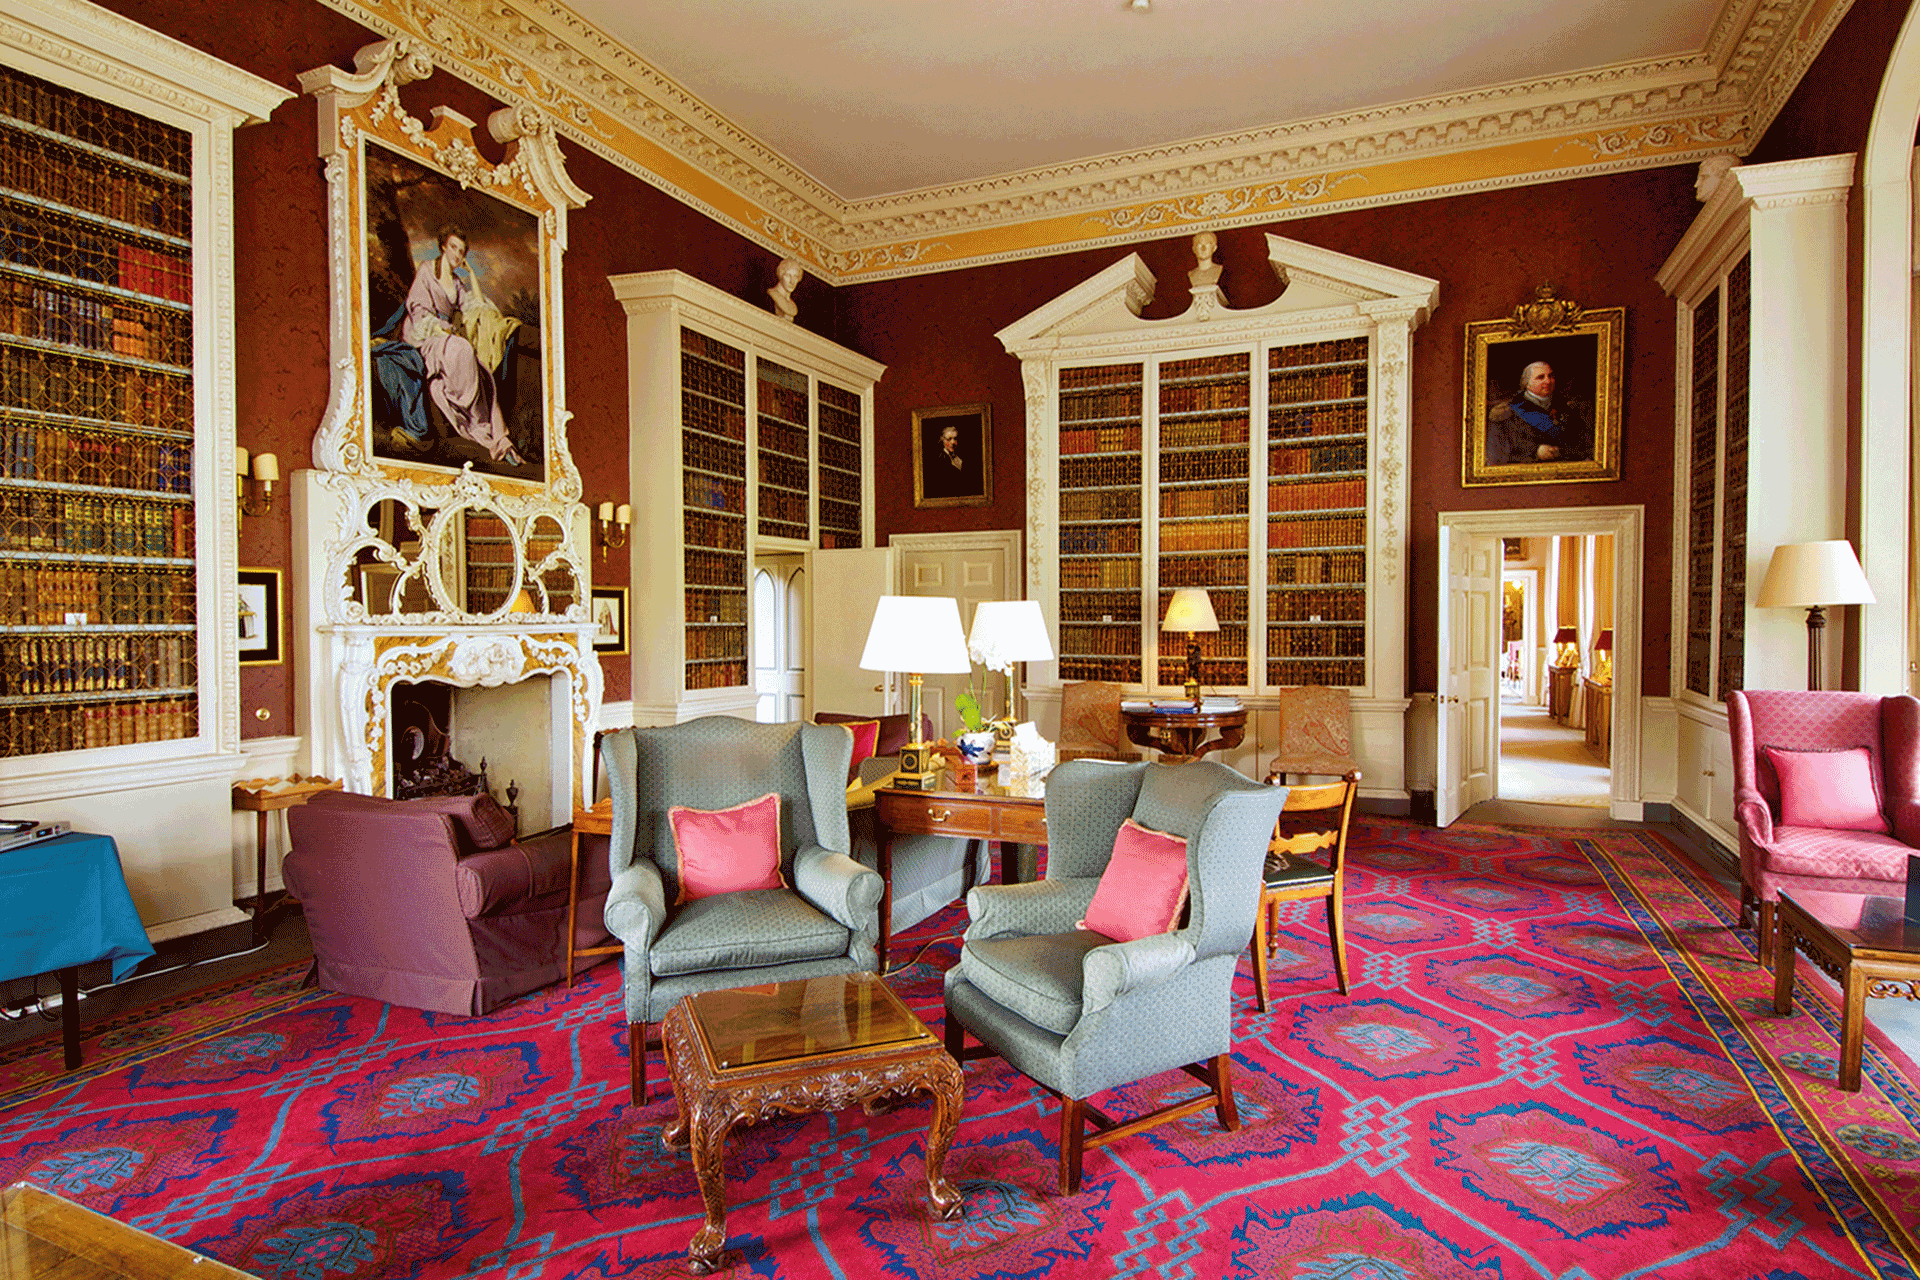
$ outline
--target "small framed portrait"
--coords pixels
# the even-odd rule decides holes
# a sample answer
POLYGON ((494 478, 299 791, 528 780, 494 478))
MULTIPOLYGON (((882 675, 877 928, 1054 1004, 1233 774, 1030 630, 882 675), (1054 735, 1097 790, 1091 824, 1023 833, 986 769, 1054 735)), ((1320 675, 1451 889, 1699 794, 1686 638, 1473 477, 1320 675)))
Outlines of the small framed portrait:
POLYGON ((239 662, 240 666, 280 664, 283 660, 283 643, 281 571, 269 568, 241 568, 238 572, 237 617, 239 662))
POLYGON ((591 644, 595 652, 613 655, 626 654, 628 650, 628 611, 629 591, 628 587, 592 587, 591 592, 591 617, 597 627, 591 644))
POLYGON ((984 403, 917 410, 913 415, 914 507, 935 508, 991 505, 991 447, 990 406, 984 403))
POLYGON ((1508 319, 1473 322, 1466 326, 1462 483, 1465 487, 1619 480, 1622 360, 1625 308, 1583 310, 1544 291, 1541 301, 1523 305, 1508 319))

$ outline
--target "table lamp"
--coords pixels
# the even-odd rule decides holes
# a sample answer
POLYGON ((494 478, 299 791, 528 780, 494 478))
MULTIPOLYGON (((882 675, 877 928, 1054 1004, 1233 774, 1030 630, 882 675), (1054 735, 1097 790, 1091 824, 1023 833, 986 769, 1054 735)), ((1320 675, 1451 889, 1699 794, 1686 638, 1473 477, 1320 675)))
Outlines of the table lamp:
POLYGON ((878 600, 859 668, 870 671, 907 673, 909 682, 909 740, 902 748, 894 786, 918 790, 937 790, 941 770, 930 744, 922 740, 922 673, 971 673, 972 665, 961 626, 957 599, 950 597, 886 595, 878 600))
POLYGON ((1161 631, 1188 633, 1186 696, 1197 708, 1201 705, 1200 686, 1200 648, 1197 634, 1204 632, 1218 632, 1220 628, 1207 591, 1203 588, 1181 588, 1174 591, 1161 624, 1161 631))
POLYGON ((1808 690, 1817 691, 1822 688, 1825 606, 1877 603, 1873 593, 1850 543, 1844 539, 1776 546, 1754 604, 1758 607, 1803 607, 1807 608, 1808 652, 1808 690))
POLYGON ((1593 648, 1595 656, 1594 671, 1594 680, 1598 683, 1610 683, 1612 675, 1612 665, 1613 632, 1611 628, 1603 628, 1599 633, 1593 648))
POLYGON ((1578 664, 1577 645, 1577 629, 1572 626, 1562 626, 1557 629, 1553 641, 1559 648, 1554 665, 1564 668, 1569 668, 1578 664))
POLYGON ((1051 661, 1055 655, 1038 602, 1030 600, 981 602, 977 607, 968 641, 969 654, 988 669, 1003 671, 1007 680, 1007 693, 1001 716, 992 722, 998 746, 1010 743, 1015 719, 1016 688, 1013 673, 1014 664, 1024 661, 1051 661))

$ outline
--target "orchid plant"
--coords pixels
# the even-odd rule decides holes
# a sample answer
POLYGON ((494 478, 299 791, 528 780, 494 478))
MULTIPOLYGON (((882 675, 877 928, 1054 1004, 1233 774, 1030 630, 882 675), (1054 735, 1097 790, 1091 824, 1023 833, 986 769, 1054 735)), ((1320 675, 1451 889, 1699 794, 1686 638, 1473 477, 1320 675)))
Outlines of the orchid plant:
MULTIPOLYGON (((991 671, 997 671, 1005 675, 1011 683, 1014 660, 1004 654, 1000 645, 990 638, 969 641, 968 650, 972 662, 991 671)), ((974 682, 973 671, 970 667, 968 690, 955 698, 956 707, 968 732, 984 732, 988 727, 974 682)))

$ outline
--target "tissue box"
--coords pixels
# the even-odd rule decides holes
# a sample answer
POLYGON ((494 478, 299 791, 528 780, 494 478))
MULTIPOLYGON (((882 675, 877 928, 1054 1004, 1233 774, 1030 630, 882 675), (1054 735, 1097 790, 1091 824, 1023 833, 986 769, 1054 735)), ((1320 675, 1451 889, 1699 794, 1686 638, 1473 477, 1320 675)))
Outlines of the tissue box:
POLYGON ((1008 790, 1020 795, 1038 795, 1044 793, 1044 780, 1057 761, 1056 745, 1040 737, 1032 722, 1026 722, 1015 728, 1010 745, 1008 765, 1001 780, 1008 790))

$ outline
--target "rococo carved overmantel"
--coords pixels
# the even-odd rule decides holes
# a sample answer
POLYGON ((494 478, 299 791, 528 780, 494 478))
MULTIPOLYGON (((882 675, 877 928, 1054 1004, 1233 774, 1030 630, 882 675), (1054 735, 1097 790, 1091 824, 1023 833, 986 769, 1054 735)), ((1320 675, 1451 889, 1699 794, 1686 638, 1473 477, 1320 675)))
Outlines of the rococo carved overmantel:
POLYGON ((524 102, 491 113, 483 145, 474 122, 443 106, 421 121, 402 104, 400 89, 432 76, 439 54, 423 42, 402 38, 366 45, 354 55, 352 72, 326 65, 301 75, 301 87, 317 100, 319 149, 328 186, 332 383, 329 404, 313 438, 313 468, 294 477, 296 561, 314 570, 296 597, 295 630, 302 652, 313 769, 346 777, 348 788, 380 794, 388 790, 387 723, 390 685, 408 679, 484 688, 549 674, 567 680, 566 713, 550 727, 554 757, 571 762, 557 783, 578 793, 603 688, 588 609, 591 558, 581 480, 567 438, 562 291, 568 212, 590 198, 568 178, 551 117, 524 102))

